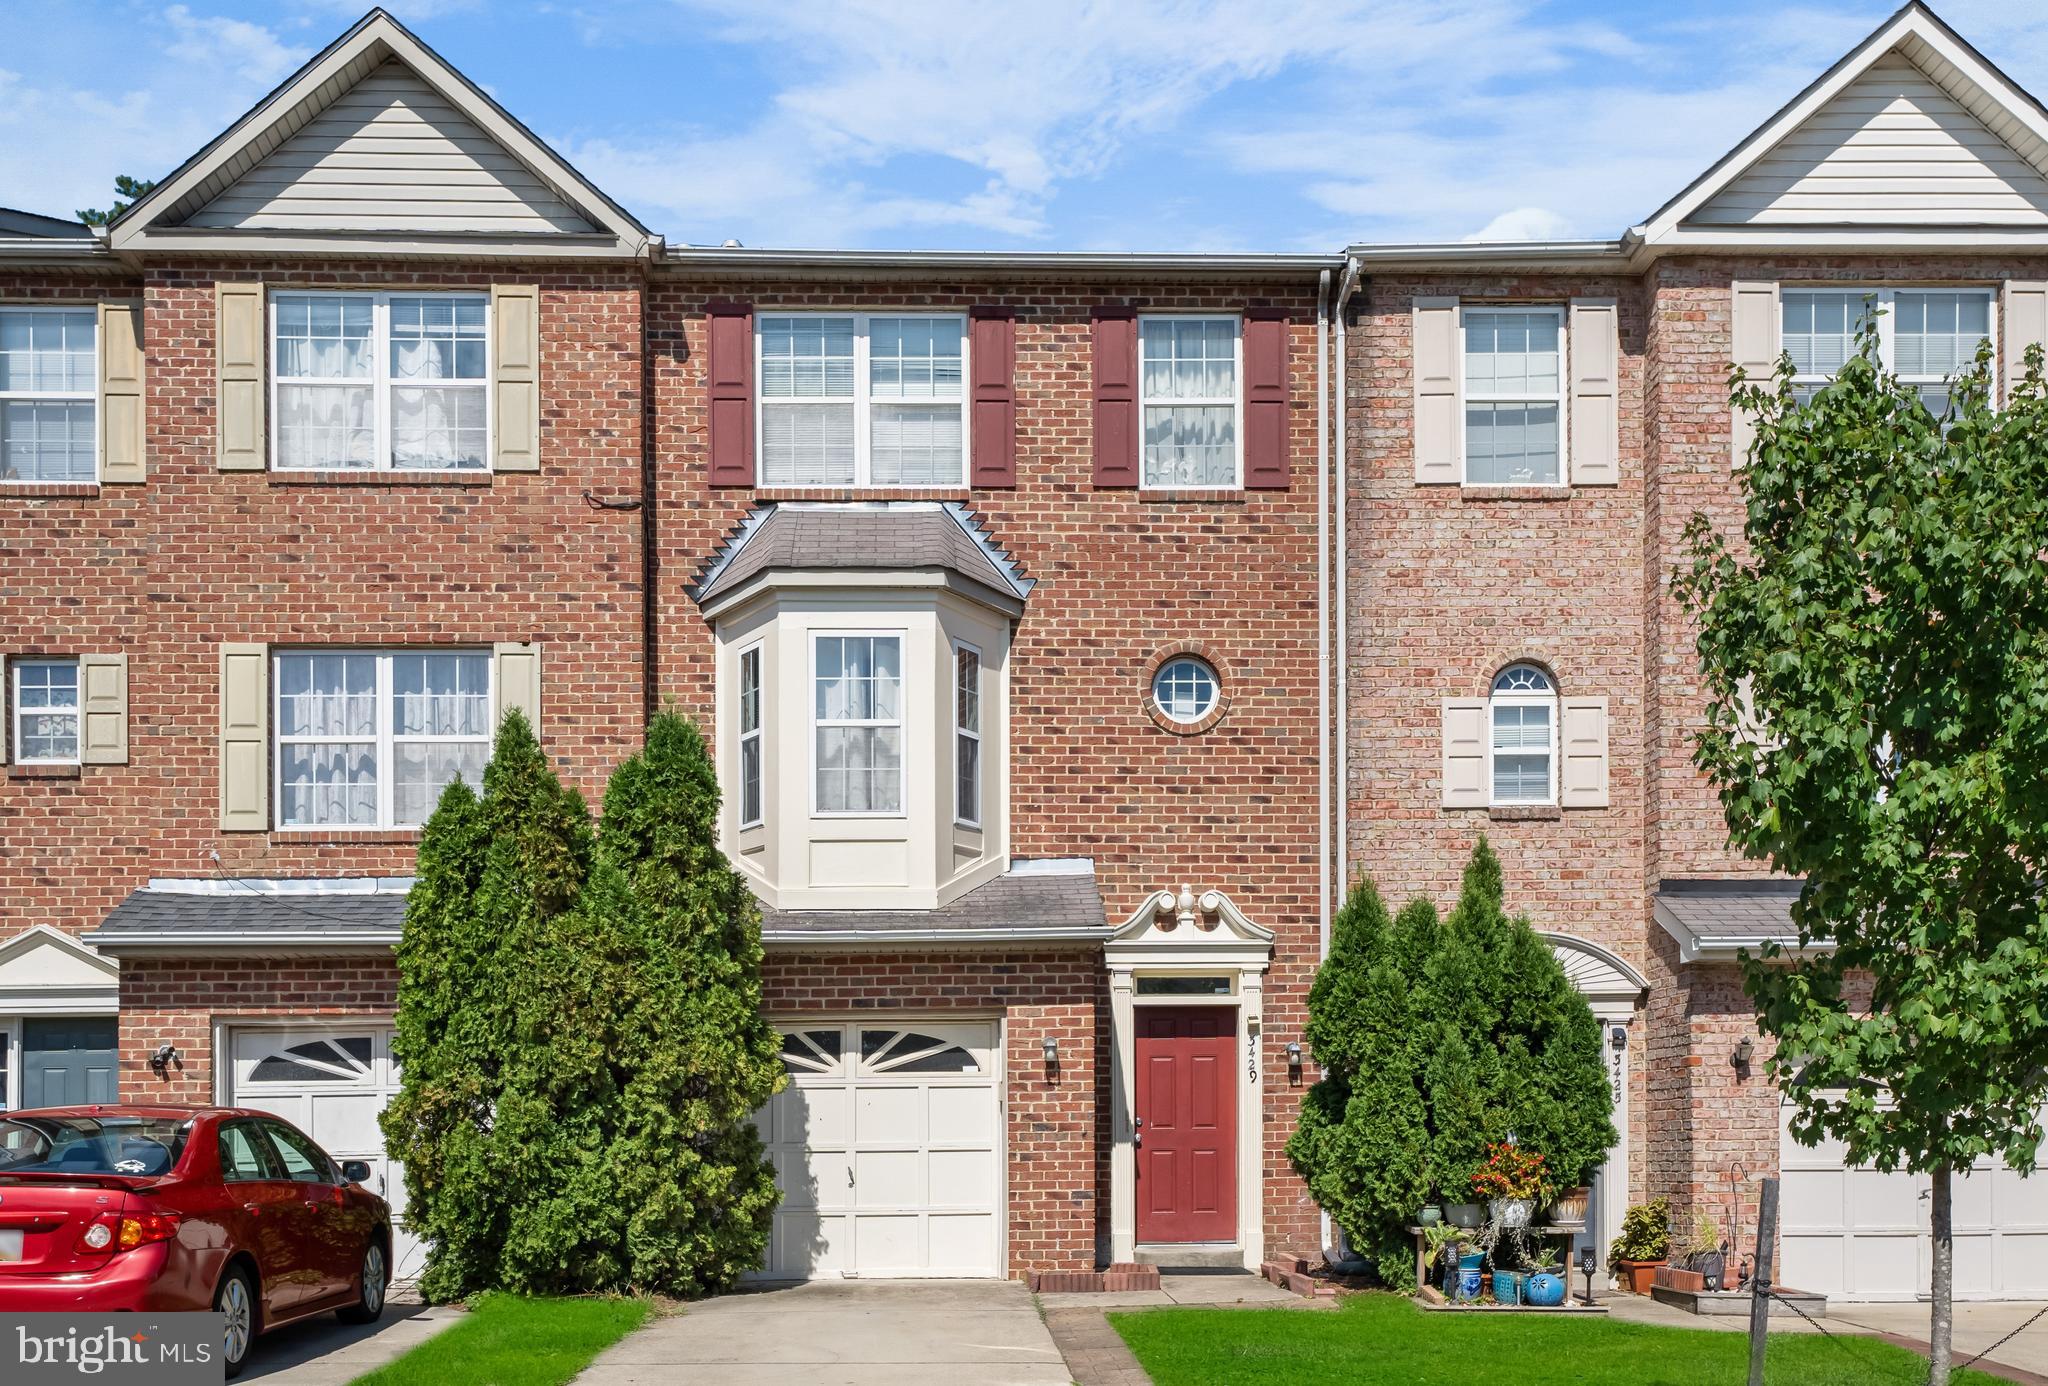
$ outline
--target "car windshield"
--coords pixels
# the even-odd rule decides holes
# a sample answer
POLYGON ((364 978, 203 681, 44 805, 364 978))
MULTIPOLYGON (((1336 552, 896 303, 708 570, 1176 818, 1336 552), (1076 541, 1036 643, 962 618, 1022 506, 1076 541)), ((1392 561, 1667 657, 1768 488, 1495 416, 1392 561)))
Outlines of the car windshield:
POLYGON ((25 1116, 0 1119, 0 1174, 49 1174, 149 1176, 169 1172, 181 1154, 194 1124, 190 1118, 130 1116, 25 1116))

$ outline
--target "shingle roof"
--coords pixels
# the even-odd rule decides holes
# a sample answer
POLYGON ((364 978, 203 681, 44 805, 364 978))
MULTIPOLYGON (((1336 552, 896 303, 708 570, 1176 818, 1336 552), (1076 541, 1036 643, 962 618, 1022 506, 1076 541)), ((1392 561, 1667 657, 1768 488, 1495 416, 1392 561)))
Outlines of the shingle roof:
POLYGON ((1757 877, 1733 879, 1668 879, 1661 881, 1654 903, 1655 917, 1688 948, 1730 952, 1734 945, 1774 940, 1787 944, 1795 942, 1798 933, 1791 920, 1791 908, 1803 885, 1796 879, 1757 877))
POLYGON ((769 503, 749 513, 701 575, 693 594, 700 606, 770 570, 888 570, 945 569, 994 591, 1022 599, 1033 586, 1004 551, 996 546, 971 512, 954 503, 887 502, 879 503, 769 503))
POLYGON ((34 238, 46 238, 89 242, 93 240, 91 229, 81 222, 0 206, 0 235, 34 238))
POLYGON ((942 941, 951 936, 966 941, 994 936, 1028 935, 1049 938, 1103 937, 1109 932, 1091 860, 1083 859, 1017 861, 1010 872, 968 892, 948 904, 934 910, 782 910, 763 907, 763 937, 769 942, 886 940, 893 936, 942 941))

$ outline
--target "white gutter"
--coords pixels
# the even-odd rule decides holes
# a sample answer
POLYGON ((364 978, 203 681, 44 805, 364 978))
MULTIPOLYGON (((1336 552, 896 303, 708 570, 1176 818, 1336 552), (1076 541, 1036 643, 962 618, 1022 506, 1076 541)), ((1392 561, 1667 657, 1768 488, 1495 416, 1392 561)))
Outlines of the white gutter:
POLYGON ((103 952, 136 949, 191 948, 314 948, 340 946, 394 948, 399 940, 398 929, 338 929, 329 931, 170 930, 146 932, 100 931, 81 937, 103 952))
POLYGON ((1317 539, 1318 757, 1323 763, 1318 779, 1318 793, 1320 957, 1328 955, 1333 904, 1331 846, 1332 773, 1332 759, 1330 636, 1330 501, 1329 318, 1330 270, 1320 272, 1317 295, 1317 413, 1318 447, 1317 487, 1318 507, 1317 539))
POLYGON ((1333 255, 1262 253, 1253 254, 1058 252, 917 250, 913 251, 762 249, 665 245, 657 257, 657 263, 692 269, 900 269, 924 271, 948 268, 976 270, 1160 272, 1169 273, 1211 273, 1221 276, 1271 273, 1291 276, 1336 265, 1340 257, 1333 255))
POLYGON ((1021 927, 931 928, 910 930, 850 928, 826 929, 761 930, 763 945, 792 946, 813 943, 909 944, 924 945, 958 943, 1045 943, 1104 942, 1115 931, 1102 925, 1061 929, 1021 927))

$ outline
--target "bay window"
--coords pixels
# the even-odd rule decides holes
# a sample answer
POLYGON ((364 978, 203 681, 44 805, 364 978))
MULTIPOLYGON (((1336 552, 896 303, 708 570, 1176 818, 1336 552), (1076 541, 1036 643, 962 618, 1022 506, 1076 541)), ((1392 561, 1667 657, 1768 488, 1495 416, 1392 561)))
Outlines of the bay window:
POLYGON ((480 294, 276 293, 271 300, 273 459, 278 470, 484 470, 490 455, 487 297, 480 294))
POLYGON ((281 652, 275 656, 275 768, 280 828, 409 828, 425 823, 448 784, 458 777, 480 788, 494 729, 489 651, 344 651, 281 652))
POLYGON ((981 821, 980 761, 981 739, 981 662, 979 652, 972 646, 956 643, 954 656, 955 822, 968 826, 979 826, 981 821))
POLYGON ((961 486, 966 483, 965 317, 955 315, 804 314, 762 314, 757 331, 759 438, 758 479, 762 485, 910 487, 961 486))
POLYGON ((821 815, 897 815, 903 811, 902 637, 897 634, 833 634, 813 636, 814 810, 821 815))
POLYGON ((97 479, 97 311, 93 308, 37 308, 0 306, 0 481, 36 483, 91 483, 97 479))

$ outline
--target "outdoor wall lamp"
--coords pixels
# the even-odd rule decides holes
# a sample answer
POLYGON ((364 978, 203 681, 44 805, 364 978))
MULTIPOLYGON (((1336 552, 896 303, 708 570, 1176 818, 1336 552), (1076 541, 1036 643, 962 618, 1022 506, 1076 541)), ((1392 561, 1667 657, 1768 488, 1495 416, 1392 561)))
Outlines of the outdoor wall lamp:
POLYGON ((1617 1051, 1627 1050, 1628 1044, 1628 1035, 1626 1026, 1618 1024, 1610 1027, 1609 1038, 1610 1047, 1617 1051))
POLYGON ((1302 1052, 1302 1045, 1298 1042, 1289 1042, 1285 1047, 1286 1060, 1290 1079, 1299 1079, 1301 1072, 1303 1059, 1302 1052))
POLYGON ((1042 1040, 1042 1053, 1045 1066, 1049 1072, 1057 1069, 1059 1064, 1057 1041, 1055 1037, 1048 1035, 1042 1040))
POLYGON ((180 1072, 184 1067, 175 1045, 170 1042, 161 1042, 148 1061, 149 1067, 158 1078, 166 1078, 170 1069, 175 1066, 180 1072))
POLYGON ((1740 1068, 1747 1068, 1751 1062, 1754 1052, 1754 1041, 1752 1037, 1744 1036, 1739 1040, 1734 1049, 1732 1057, 1734 1065, 1740 1068))

